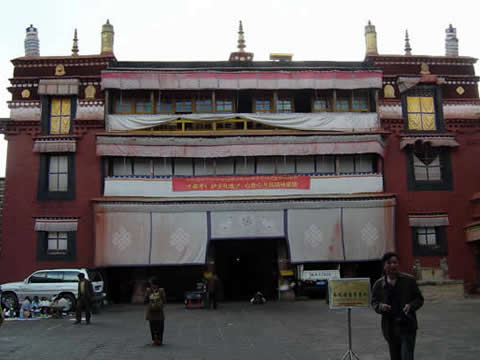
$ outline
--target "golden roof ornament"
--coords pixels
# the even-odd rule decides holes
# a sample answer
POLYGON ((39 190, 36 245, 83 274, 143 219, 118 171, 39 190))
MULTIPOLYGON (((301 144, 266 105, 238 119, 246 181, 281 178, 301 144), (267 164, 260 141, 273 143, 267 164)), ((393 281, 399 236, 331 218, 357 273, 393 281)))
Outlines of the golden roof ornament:
POLYGON ((102 27, 101 38, 101 54, 113 54, 114 36, 114 30, 112 25, 110 24, 108 18, 107 21, 102 27))
POLYGON ((366 55, 377 55, 378 53, 377 46, 377 42, 375 26, 371 24, 370 19, 365 27, 365 31, 366 51, 366 55))
POLYGON ((411 50, 412 50, 410 45, 408 33, 408 30, 406 30, 405 35, 405 55, 412 55, 411 50))
POLYGON ((233 51, 230 55, 229 61, 252 61, 253 59, 253 53, 247 52, 245 50, 246 46, 245 41, 242 21, 240 21, 239 24, 238 39, 238 43, 237 45, 238 51, 234 52, 233 51))
POLYGON ((77 33, 77 29, 75 29, 74 32, 73 44, 72 49, 72 56, 78 56, 79 54, 78 42, 77 33))
POLYGON ((240 52, 244 52, 246 47, 244 36, 242 21, 239 22, 238 41, 238 45, 237 45, 239 53, 240 52))

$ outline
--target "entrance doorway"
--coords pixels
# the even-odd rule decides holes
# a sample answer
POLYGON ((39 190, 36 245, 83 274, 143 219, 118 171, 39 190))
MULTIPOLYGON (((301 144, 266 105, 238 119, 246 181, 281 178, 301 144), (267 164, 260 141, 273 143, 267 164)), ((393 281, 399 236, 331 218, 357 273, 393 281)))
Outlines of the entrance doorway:
POLYGON ((224 300, 243 300, 250 299, 256 291, 260 291, 268 298, 273 299, 276 294, 278 275, 277 252, 277 240, 253 239, 255 240, 217 240, 213 242, 215 256, 216 272, 221 282, 223 291, 223 296, 224 300))

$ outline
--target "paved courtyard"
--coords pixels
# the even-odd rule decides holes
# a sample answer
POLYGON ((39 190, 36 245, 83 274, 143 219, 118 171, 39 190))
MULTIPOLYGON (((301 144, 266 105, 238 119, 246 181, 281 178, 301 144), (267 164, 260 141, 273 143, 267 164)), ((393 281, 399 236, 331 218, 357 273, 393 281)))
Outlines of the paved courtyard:
MULTIPOLYGON (((247 303, 224 303, 215 311, 200 309, 185 309, 182 304, 167 304, 166 309, 166 330, 164 347, 153 347, 150 342, 147 322, 143 320, 143 307, 134 305, 112 305, 105 308, 102 313, 93 316, 91 325, 74 326, 73 321, 66 319, 50 319, 19 321, 7 321, 0 329, 0 360, 49 359, 142 359, 217 360, 240 359, 244 360, 265 359, 322 359, 341 359, 347 349, 346 310, 330 310, 323 300, 309 300, 290 303, 271 302, 264 305, 251 305, 247 303)), ((480 357, 480 299, 466 299, 453 301, 427 302, 418 314, 420 325, 417 341, 416 359, 424 360, 475 360, 480 357)), ((379 329, 380 317, 370 309, 353 309, 352 313, 353 349, 362 360, 375 359, 388 359, 387 348, 379 329)))

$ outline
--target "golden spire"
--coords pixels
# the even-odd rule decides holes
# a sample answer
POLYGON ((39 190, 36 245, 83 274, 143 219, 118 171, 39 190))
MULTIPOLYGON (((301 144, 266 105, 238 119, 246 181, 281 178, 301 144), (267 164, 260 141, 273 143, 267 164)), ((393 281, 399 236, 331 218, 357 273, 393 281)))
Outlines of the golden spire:
POLYGON ((74 32, 73 44, 72 49, 72 56, 78 56, 79 54, 78 42, 77 33, 77 29, 75 29, 74 32))
POLYGON ((373 26, 369 20, 367 26, 365 26, 365 31, 366 51, 366 55, 378 55, 377 44, 376 32, 374 24, 373 26))
POLYGON ((246 47, 244 35, 242 21, 239 22, 238 41, 238 46, 237 44, 238 51, 232 52, 230 55, 229 61, 252 61, 253 59, 253 53, 247 52, 245 50, 246 47))
POLYGON ((102 27, 101 40, 101 54, 113 54, 114 32, 113 26, 110 24, 108 18, 107 21, 102 27))
POLYGON ((412 55, 411 50, 412 50, 410 45, 408 33, 408 30, 406 30, 405 35, 405 55, 412 55))
POLYGON ((238 44, 237 46, 239 50, 239 52, 244 52, 246 47, 245 43, 244 34, 243 30, 242 21, 239 22, 238 40, 238 44))

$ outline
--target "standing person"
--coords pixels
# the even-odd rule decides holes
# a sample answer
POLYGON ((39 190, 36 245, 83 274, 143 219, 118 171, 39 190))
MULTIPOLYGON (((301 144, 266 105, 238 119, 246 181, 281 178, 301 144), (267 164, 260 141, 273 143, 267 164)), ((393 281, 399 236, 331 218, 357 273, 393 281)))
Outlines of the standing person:
POLYGON ((151 335, 153 344, 159 346, 163 345, 164 321, 165 317, 163 308, 166 301, 166 294, 164 289, 159 287, 159 280, 155 278, 150 280, 150 289, 148 287, 145 295, 144 302, 147 305, 146 310, 146 318, 149 322, 151 335))
POLYGON ((218 284, 218 278, 215 272, 213 272, 209 278, 207 280, 208 301, 208 306, 209 310, 211 308, 216 309, 217 307, 217 299, 216 292, 218 284))
POLYGON ((375 282, 372 292, 372 305, 375 311, 383 316, 381 323, 383 336, 388 342, 391 360, 413 360, 417 326, 416 311, 423 305, 424 299, 417 285, 415 278, 407 274, 399 272, 399 258, 397 254, 393 252, 386 252, 382 258, 382 262, 384 269, 384 276, 375 282))
POLYGON ((90 281, 86 279, 84 273, 79 273, 78 276, 79 281, 78 282, 78 297, 76 307, 76 320, 74 324, 80 324, 82 316, 82 308, 85 312, 86 322, 87 325, 90 324, 91 313, 90 308, 92 299, 94 294, 93 287, 90 281))

